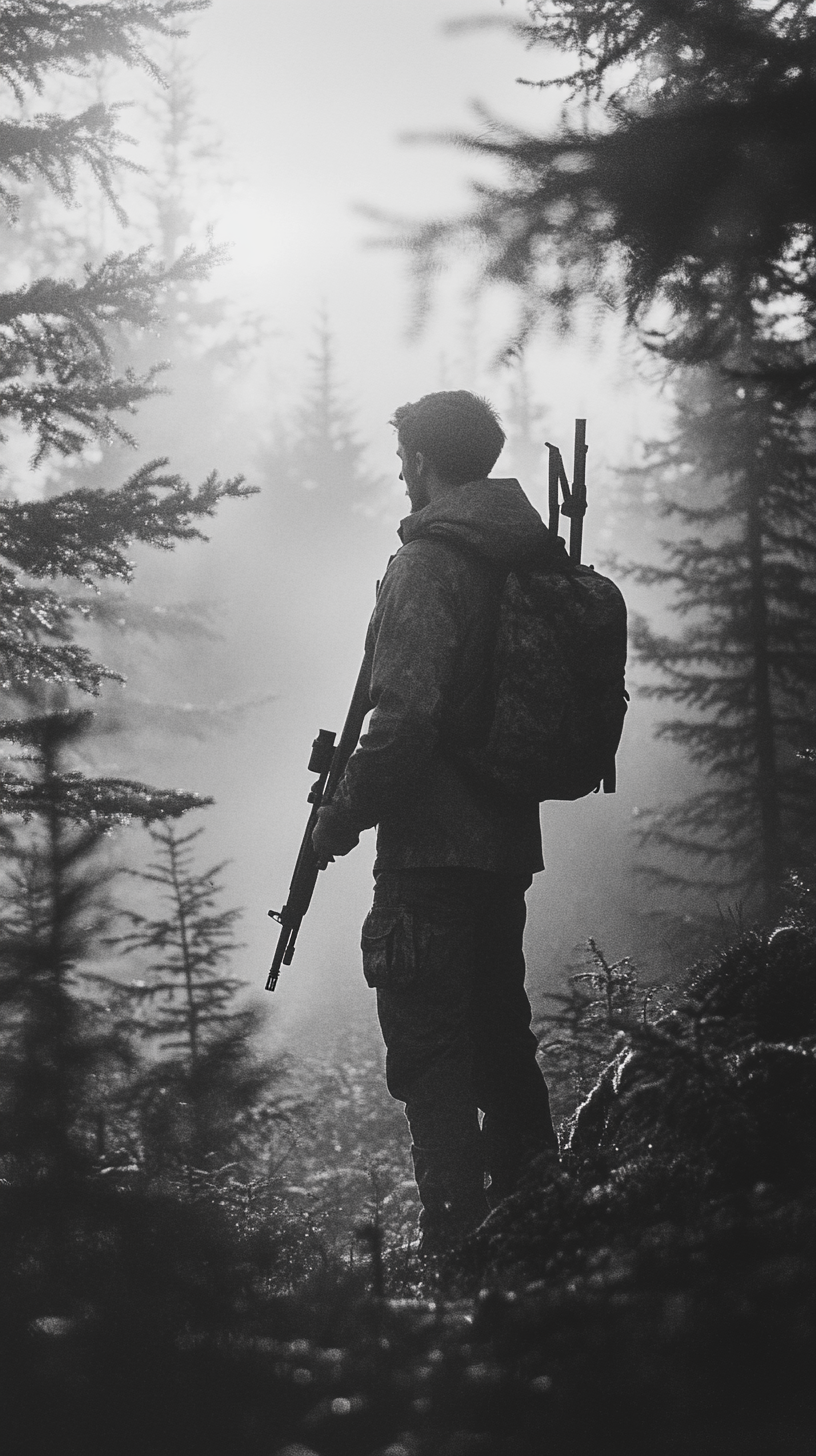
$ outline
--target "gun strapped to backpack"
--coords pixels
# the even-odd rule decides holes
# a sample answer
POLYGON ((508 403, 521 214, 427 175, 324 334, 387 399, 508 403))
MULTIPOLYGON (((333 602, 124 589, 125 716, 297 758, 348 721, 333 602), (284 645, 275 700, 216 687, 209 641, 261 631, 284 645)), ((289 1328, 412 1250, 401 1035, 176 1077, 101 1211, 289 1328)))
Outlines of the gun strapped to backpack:
POLYGON ((573 483, 570 491, 559 449, 549 443, 549 538, 542 550, 508 571, 500 590, 491 671, 489 728, 480 741, 463 745, 458 756, 466 769, 510 799, 573 800, 604 787, 605 792, 615 792, 615 758, 627 706, 624 674, 627 644, 626 607, 620 591, 611 580, 580 562, 583 519, 586 509, 586 421, 576 420, 573 483), (559 512, 571 519, 569 554, 558 534, 560 488, 565 498, 559 512))

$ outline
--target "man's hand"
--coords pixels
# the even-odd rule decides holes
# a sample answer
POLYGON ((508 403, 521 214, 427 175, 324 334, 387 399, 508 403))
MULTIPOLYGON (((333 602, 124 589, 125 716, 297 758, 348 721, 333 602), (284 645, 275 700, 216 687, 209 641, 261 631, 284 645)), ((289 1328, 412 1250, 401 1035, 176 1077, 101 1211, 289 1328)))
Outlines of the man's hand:
POLYGON ((342 857, 359 843, 359 833, 350 826, 334 805, 327 805, 319 809, 317 822, 312 834, 312 845, 318 861, 322 865, 332 862, 337 857, 342 857))

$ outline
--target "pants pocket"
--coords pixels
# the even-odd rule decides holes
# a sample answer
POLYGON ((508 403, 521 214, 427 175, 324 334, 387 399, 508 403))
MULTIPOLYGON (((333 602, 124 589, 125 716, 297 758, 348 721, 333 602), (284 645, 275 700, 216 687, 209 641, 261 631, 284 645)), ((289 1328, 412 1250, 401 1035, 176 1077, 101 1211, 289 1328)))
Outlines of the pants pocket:
POLYGON ((375 906, 369 913, 363 925, 361 940, 364 978, 370 987, 378 989, 399 990, 412 984, 417 975, 417 960, 414 918, 411 911, 403 907, 396 908, 375 906))

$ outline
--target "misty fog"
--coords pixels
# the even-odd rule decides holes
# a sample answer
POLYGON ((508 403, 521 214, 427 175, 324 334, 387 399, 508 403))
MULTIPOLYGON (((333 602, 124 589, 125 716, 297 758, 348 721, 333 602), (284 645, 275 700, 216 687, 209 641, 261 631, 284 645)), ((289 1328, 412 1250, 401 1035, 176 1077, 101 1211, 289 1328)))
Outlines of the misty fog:
MULTIPOLYGON (((424 326, 414 327, 415 295, 406 258, 373 245, 384 230, 359 207, 416 217, 451 208, 479 168, 450 147, 404 137, 470 125, 474 101, 518 122, 540 123, 550 100, 515 84, 521 54, 513 37, 497 29, 446 33, 444 25, 462 14, 457 4, 360 2, 350 6, 235 0, 194 19, 183 53, 171 56, 171 95, 139 85, 128 123, 148 165, 148 177, 127 184, 137 238, 167 249, 212 236, 227 252, 208 282, 178 296, 166 328, 137 346, 145 358, 170 358, 166 396, 145 403, 133 428, 138 448, 106 447, 85 461, 92 479, 104 484, 158 454, 195 481, 215 467, 224 475, 243 473, 258 495, 223 505, 206 529, 211 541, 182 544, 169 556, 142 549, 131 597, 167 624, 180 604, 193 604, 198 629, 103 638, 102 654, 129 679, 105 694, 121 732, 99 738, 99 764, 216 799, 201 815, 207 862, 227 860, 230 903, 244 907, 239 973, 259 995, 278 931, 265 912, 283 905, 305 821, 310 745, 319 728, 341 729, 376 591, 407 510, 389 417, 398 404, 437 388, 471 388, 488 395, 502 415, 509 438, 495 474, 517 474, 537 508, 546 513, 546 438, 560 444, 570 469, 574 418, 587 417, 589 446, 584 561, 640 558, 654 540, 654 524, 623 502, 618 472, 638 457, 639 442, 661 430, 669 408, 645 362, 614 320, 588 314, 573 339, 539 334, 519 365, 496 362, 516 316, 509 296, 476 297, 465 267, 438 280, 424 326), (331 351, 331 393, 339 425, 353 443, 355 482, 298 478, 297 436, 314 405, 322 340, 331 351), (178 136, 168 151, 168 119, 174 103, 178 136)), ((531 996, 560 987, 589 935, 616 957, 642 949, 644 894, 633 879, 633 810, 671 795, 685 768, 652 740, 655 709, 634 699, 619 758, 618 795, 543 807, 546 870, 529 894, 528 957, 531 996)), ((294 958, 267 1004, 271 1040, 321 1041, 349 1024, 374 1027, 374 1008, 360 971, 359 928, 370 898, 375 835, 367 833, 354 853, 322 874, 294 958)), ((116 218, 95 204, 80 220, 79 233, 98 252, 118 241, 116 218)), ((671 948, 652 941, 644 976, 671 969, 671 948)), ((134 78, 105 78, 110 95, 134 96, 134 78)), ((650 613, 660 608, 654 595, 632 587, 629 601, 650 613)), ((147 852, 134 832, 122 850, 132 863, 147 852)))

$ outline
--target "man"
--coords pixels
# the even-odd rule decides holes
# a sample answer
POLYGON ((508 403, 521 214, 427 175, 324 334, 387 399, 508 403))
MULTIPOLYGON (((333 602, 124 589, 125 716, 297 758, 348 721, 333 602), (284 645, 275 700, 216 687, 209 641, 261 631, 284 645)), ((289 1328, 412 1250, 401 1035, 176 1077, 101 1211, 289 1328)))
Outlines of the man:
POLYGON ((432 394, 398 408, 391 423, 398 429, 398 455, 413 512, 400 524, 401 548, 388 565, 367 635, 373 713, 331 804, 321 809, 312 842, 322 861, 349 852, 367 826, 378 825, 374 902, 362 932, 364 975, 376 992, 390 1093, 405 1104, 422 1211, 423 1249, 440 1251, 478 1225, 496 1202, 514 1190, 532 1158, 557 1151, 546 1085, 537 1064, 522 946, 526 889, 543 865, 537 801, 506 800, 467 769, 461 750, 486 732, 490 703, 490 673, 501 586, 509 570, 540 550, 547 529, 515 480, 487 480, 505 441, 492 406, 464 390, 432 394))

